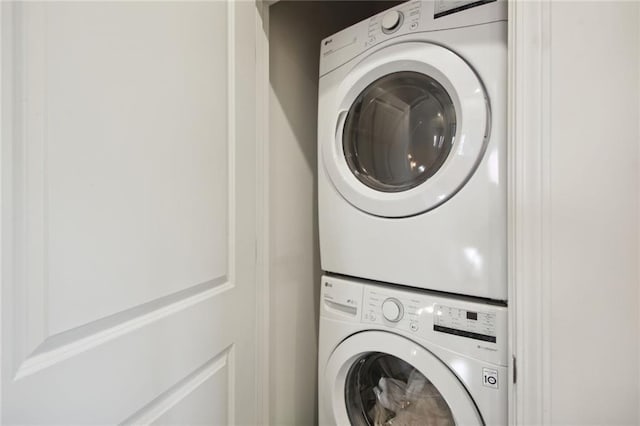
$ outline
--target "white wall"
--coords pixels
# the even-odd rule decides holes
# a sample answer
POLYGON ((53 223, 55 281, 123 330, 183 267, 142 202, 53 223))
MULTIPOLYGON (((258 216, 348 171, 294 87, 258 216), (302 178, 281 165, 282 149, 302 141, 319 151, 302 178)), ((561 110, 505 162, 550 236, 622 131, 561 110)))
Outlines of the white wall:
POLYGON ((319 286, 320 271, 317 223, 316 127, 317 113, 317 91, 320 42, 322 38, 391 6, 394 2, 367 1, 349 2, 281 1, 269 8, 270 71, 271 95, 269 105, 269 149, 270 257, 271 365, 270 388, 271 392, 270 411, 271 424, 278 425, 288 424, 295 425, 311 424, 316 421, 317 403, 316 393, 319 286))
POLYGON ((550 295, 550 336, 544 337, 550 343, 550 381, 546 388, 550 402, 548 417, 553 424, 637 424, 639 393, 639 285, 638 264, 639 208, 639 155, 640 45, 639 40, 640 16, 638 2, 552 2, 550 44, 551 88, 550 217, 551 236, 550 295))

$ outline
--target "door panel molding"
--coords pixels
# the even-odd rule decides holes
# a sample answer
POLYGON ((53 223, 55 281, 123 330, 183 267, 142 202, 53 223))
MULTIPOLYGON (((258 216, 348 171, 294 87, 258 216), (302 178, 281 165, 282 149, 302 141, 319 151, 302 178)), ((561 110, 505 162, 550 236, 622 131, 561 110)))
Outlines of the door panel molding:
POLYGON ((219 292, 233 288, 235 273, 235 193, 236 189, 235 178, 235 54, 235 16, 233 2, 227 8, 227 55, 228 81, 227 88, 228 130, 227 134, 228 172, 227 188, 228 202, 227 274, 202 283, 58 333, 51 334, 48 325, 48 221, 48 192, 46 118, 47 89, 45 73, 47 69, 46 13, 44 4, 25 4, 15 3, 12 15, 15 20, 16 54, 15 69, 19 69, 16 90, 19 102, 15 117, 14 162, 4 168, 13 168, 14 184, 11 197, 14 202, 14 216, 18 222, 13 243, 15 258, 13 293, 14 307, 14 373, 17 380, 136 329, 206 298, 216 296, 219 292))
POLYGON ((46 91, 44 73, 46 66, 44 11, 42 7, 34 7, 30 13, 24 13, 25 4, 16 4, 14 8, 16 45, 16 89, 15 133, 13 167, 14 182, 13 195, 16 223, 13 243, 15 259, 14 273, 15 345, 15 362, 19 362, 38 347, 47 337, 47 305, 46 296, 48 289, 46 262, 47 256, 47 220, 46 183, 47 179, 45 115, 45 95, 46 91))
POLYGON ((101 419, 106 423, 115 423, 121 421, 179 382, 196 367, 205 364, 210 358, 210 354, 218 354, 236 341, 235 330, 231 327, 218 327, 211 330, 211 335, 202 337, 201 328, 207 324, 225 324, 224 308, 234 301, 234 293, 228 291, 193 306, 157 320, 95 347, 91 350, 80 352, 69 358, 15 381, 5 377, 5 381, 10 381, 4 406, 21 403, 20 407, 30 417, 23 423, 86 423, 101 419), (93 399, 92 390, 97 390, 96 370, 106 369, 112 372, 99 389, 107 400, 99 404, 93 399), (122 384, 130 382, 129 377, 135 381, 128 385, 136 391, 123 400, 114 393, 122 384), (114 359, 119 359, 131 353, 135 355, 125 363, 118 362, 117 369, 112 370, 108 362, 114 359), (42 386, 32 386, 46 379, 56 383, 56 392, 52 395, 49 388, 42 386), (91 412, 80 409, 76 412, 67 411, 71 403, 73 407, 92 407, 91 412), (75 389, 86 389, 85 394, 77 395, 75 389), (70 415, 75 416, 70 420, 62 421, 70 415), (117 410, 112 405, 119 405, 117 410), (119 412, 126 413, 120 417, 119 412), (41 416, 46 414, 46 420, 41 416))
POLYGON ((222 371, 227 372, 226 389, 225 389, 228 399, 226 417, 226 424, 235 424, 234 418, 235 406, 233 387, 234 367, 234 345, 232 345, 210 360, 179 382, 177 383, 130 417, 122 422, 123 425, 129 425, 152 424, 177 405, 215 375, 222 371))
POLYGON ((233 284, 223 276, 171 295, 166 296, 93 322, 69 331, 53 335, 45 339, 21 364, 15 374, 14 381, 18 380, 84 352, 157 321, 205 301, 233 288, 233 284))
MULTIPOLYGON (((49 305, 55 289, 50 287, 49 254, 50 217, 49 212, 50 184, 48 151, 53 148, 48 146, 47 133, 47 115, 48 93, 46 73, 48 68, 46 4, 16 4, 13 13, 16 26, 16 94, 17 101, 15 115, 16 125, 13 168, 14 181, 12 198, 16 221, 16 231, 13 241, 15 252, 14 285, 15 311, 21 313, 15 317, 15 326, 22 342, 16 345, 16 364, 33 352, 51 335, 89 324, 102 318, 99 312, 93 320, 78 323, 61 330, 51 325, 50 320, 54 314, 49 305)), ((228 226, 227 243, 227 271, 223 271, 233 283, 235 261, 235 225, 232 221, 236 214, 235 205, 235 137, 234 133, 235 117, 230 115, 227 121, 227 196, 228 200, 227 211, 228 226)), ((232 111, 235 107, 235 92, 234 75, 228 74, 227 110, 232 111)), ((227 45, 228 61, 234 60, 234 37, 235 25, 229 20, 227 45)), ((235 64, 228 62, 227 66, 229 74, 235 72, 235 64)), ((233 7, 227 7, 228 19, 234 19, 233 7)), ((175 293, 192 286, 188 284, 175 293)), ((137 298, 143 303, 157 299, 145 300, 137 298)), ((160 296, 166 296, 175 292, 169 292, 160 296)), ((105 312, 110 316, 117 312, 105 312)))

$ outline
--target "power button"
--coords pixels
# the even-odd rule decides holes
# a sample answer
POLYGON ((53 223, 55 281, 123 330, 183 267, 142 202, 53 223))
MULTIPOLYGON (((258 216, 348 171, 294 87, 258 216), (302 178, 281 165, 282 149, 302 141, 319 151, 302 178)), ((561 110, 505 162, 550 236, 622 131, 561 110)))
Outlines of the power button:
POLYGON ((382 19, 381 26, 384 33, 389 34, 395 32, 399 28, 402 23, 403 18, 403 14, 401 12, 393 10, 385 14, 382 19))

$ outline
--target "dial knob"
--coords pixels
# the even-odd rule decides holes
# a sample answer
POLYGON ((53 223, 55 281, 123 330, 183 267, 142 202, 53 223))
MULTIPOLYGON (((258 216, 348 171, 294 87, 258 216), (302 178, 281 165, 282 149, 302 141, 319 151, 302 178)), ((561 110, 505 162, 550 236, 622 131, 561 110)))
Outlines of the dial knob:
POLYGON ((401 320, 403 316, 403 308, 402 303, 398 300, 394 298, 386 298, 382 304, 382 311, 384 318, 391 322, 397 322, 401 320))
POLYGON ((387 33, 391 33, 397 29, 401 23, 402 19, 402 15, 401 12, 393 10, 395 11, 390 11, 384 15, 381 24, 383 31, 387 33))

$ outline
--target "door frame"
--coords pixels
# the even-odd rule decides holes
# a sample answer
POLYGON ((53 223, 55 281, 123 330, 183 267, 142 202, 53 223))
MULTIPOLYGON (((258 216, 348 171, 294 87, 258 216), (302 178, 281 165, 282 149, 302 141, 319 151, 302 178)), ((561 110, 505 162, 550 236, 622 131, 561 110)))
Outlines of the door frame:
POLYGON ((510 401, 510 424, 550 424, 550 303, 550 272, 551 268, 550 201, 550 128, 551 124, 550 91, 551 56, 549 47, 551 34, 551 5, 549 1, 509 1, 509 81, 508 128, 509 139, 508 180, 508 215, 509 255, 508 264, 510 312, 510 347, 514 358, 509 371, 516 382, 511 384, 510 401))
MULTIPOLYGON (((549 112, 550 98, 550 2, 545 0, 536 2, 518 1, 509 2, 508 13, 508 189, 508 295, 510 302, 509 322, 511 359, 509 366, 509 417, 509 424, 548 424, 550 420, 550 341, 549 301, 550 241, 550 185, 549 164, 550 152, 549 135, 551 120, 549 112)), ((269 93, 269 7, 278 0, 255 0, 258 18, 256 79, 258 95, 258 140, 265 143, 259 150, 259 170, 262 174, 262 181, 257 185, 262 209, 262 249, 259 255, 259 276, 258 315, 264 321, 258 326, 259 336, 258 346, 262 354, 259 377, 261 400, 259 414, 267 425, 269 418, 269 298, 270 290, 268 257, 269 165, 268 151, 269 117, 268 99, 269 93)))
POLYGON ((270 358, 271 350, 270 343, 271 339, 270 308, 270 238, 269 225, 270 221, 269 210, 270 185, 269 128, 269 112, 270 86, 269 63, 269 6, 278 0, 254 0, 255 21, 256 71, 255 75, 256 99, 256 163, 256 192, 257 196, 256 205, 259 210, 257 216, 257 223, 256 286, 258 293, 256 297, 256 314, 257 348, 258 352, 256 369, 257 375, 257 414, 256 418, 259 424, 268 425, 270 420, 270 358))
MULTIPOLYGON (((4 4, 0 6, 0 199, 4 199, 4 195, 11 185, 10 176, 11 170, 7 170, 4 166, 12 155, 13 125, 13 115, 12 110, 14 95, 12 82, 13 78, 12 72, 14 64, 14 54, 12 46, 13 41, 14 23, 12 18, 7 11, 12 12, 14 6, 4 4)), ((12 237, 12 230, 13 223, 10 212, 13 206, 3 205, 0 209, 0 281, 0 330, 0 349, 4 340, 4 330, 7 326, 2 320, 4 315, 2 311, 3 297, 8 297, 4 290, 6 281, 12 278, 10 244, 5 242, 12 237)), ((1 367, 4 363, 2 350, 0 350, 0 384, 4 383, 4 371, 1 367)), ((0 423, 3 418, 3 386, 0 386, 0 423)))

